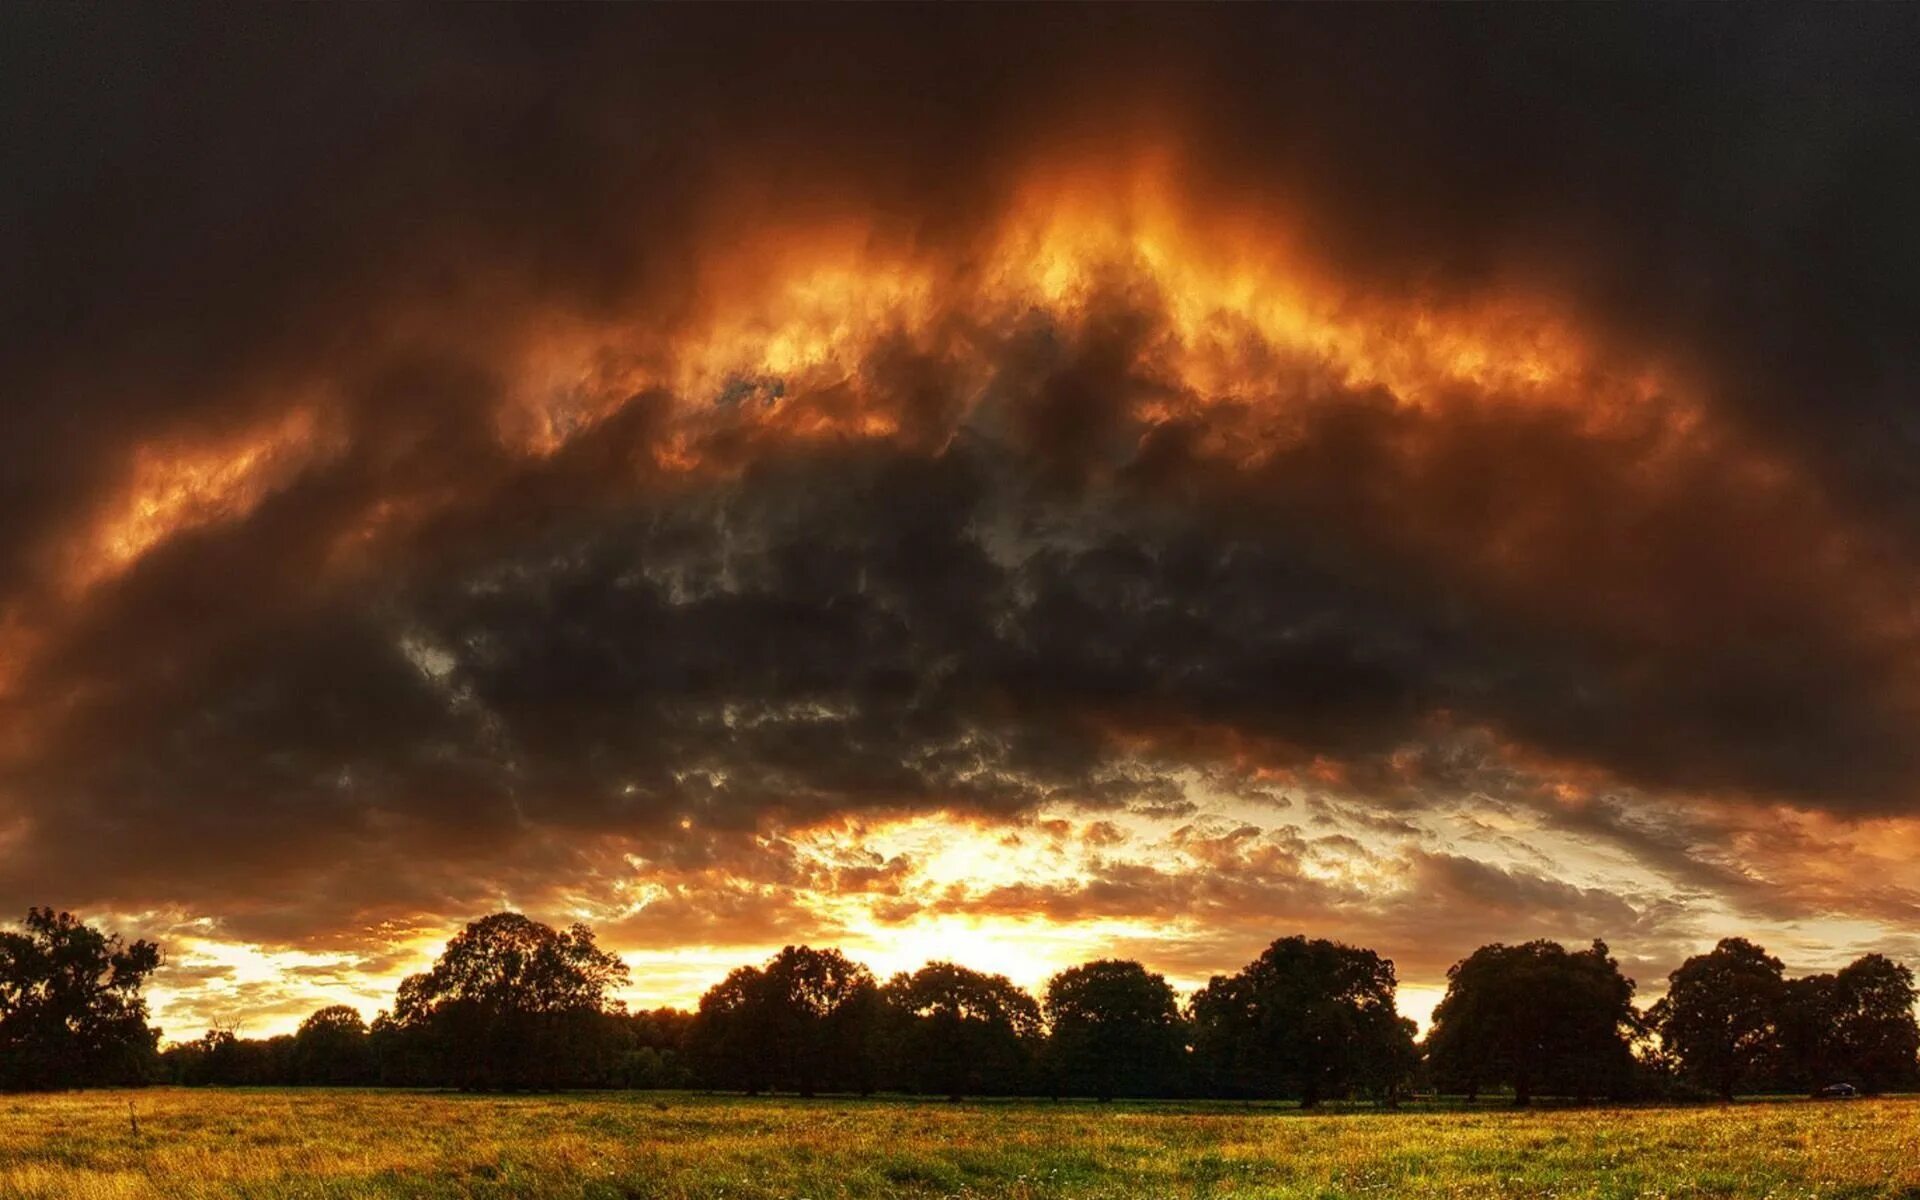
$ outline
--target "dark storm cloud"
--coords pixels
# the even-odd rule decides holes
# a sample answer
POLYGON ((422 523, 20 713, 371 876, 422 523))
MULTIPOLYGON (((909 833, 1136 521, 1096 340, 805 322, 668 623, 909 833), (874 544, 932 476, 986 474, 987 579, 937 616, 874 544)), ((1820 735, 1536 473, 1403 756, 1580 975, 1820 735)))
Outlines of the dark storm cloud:
MULTIPOLYGON (((244 14, 46 12, 8 17, 0 256, 11 279, 0 329, 8 439, 0 454, 0 623, 34 638, 34 656, 0 702, 21 742, 0 765, 0 899, 234 907, 279 936, 369 914, 444 911, 600 866, 620 838, 658 845, 861 810, 1177 806, 1176 771, 1216 765, 1223 736, 1280 773, 1323 758, 1376 777, 1437 711, 1644 787, 1731 793, 1847 812, 1910 813, 1920 772, 1911 638, 1885 599, 1911 578, 1917 239, 1904 205, 1919 183, 1911 12, 1394 11, 912 10, 395 13, 298 10, 244 14), (762 222, 858 212, 889 239, 965 252, 1021 169, 1064 147, 1096 157, 1165 127, 1189 139, 1203 193, 1299 210, 1356 291, 1468 295, 1520 272, 1564 292, 1601 342, 1676 356, 1705 379, 1715 436, 1674 449, 1665 410, 1605 431, 1468 394, 1419 411, 1285 363, 1270 388, 1296 414, 1293 438, 1243 471, 1208 456, 1209 439, 1262 439, 1259 396, 1146 427, 1136 405, 1181 387, 1142 364, 1164 318, 1153 295, 1117 294, 1082 315, 883 342, 844 391, 793 398, 827 416, 877 403, 899 431, 874 446, 792 445, 746 417, 704 431, 697 480, 662 478, 672 398, 646 393, 537 461, 501 445, 509 382, 550 318, 622 319, 662 343, 693 318, 697 257, 762 222), (322 445, 242 517, 173 535, 76 601, 53 579, 143 445, 243 436, 317 385, 325 392, 322 445), (971 408, 954 358, 960 345, 989 363, 990 385, 971 408), (1737 465, 1785 460, 1798 484, 1737 465)), ((1432 886, 1482 897, 1523 883, 1435 857, 1432 886)), ((1659 837, 1593 809, 1566 822, 1661 856, 1659 837)), ((1534 896, 1555 907, 1605 909, 1590 896, 1534 896)))
MULTIPOLYGON (((1164 774, 1206 754, 1205 730, 1220 726, 1268 747, 1267 765, 1288 769, 1320 754, 1351 764, 1354 786, 1389 803, 1403 789, 1384 762, 1433 710, 1580 732, 1555 748, 1579 753, 1610 733, 1591 719, 1611 680, 1578 642, 1556 649, 1433 600, 1429 579, 1386 580, 1283 526, 1239 522, 1115 486, 1073 496, 1008 490, 1018 454, 973 440, 932 460, 904 461, 885 451, 792 454, 726 486, 587 509, 537 535, 495 538, 492 556, 419 554, 407 576, 349 596, 288 600, 275 620, 236 628, 264 594, 232 587, 213 538, 169 549, 225 631, 185 661, 128 652, 83 665, 93 692, 12 781, 18 793, 59 799, 36 811, 30 888, 100 873, 135 894, 190 887, 211 897, 300 881, 358 899, 431 900, 432 863, 500 864, 496 884, 575 869, 594 855, 594 835, 673 840, 680 820, 743 833, 769 817, 805 823, 848 811, 953 807, 1008 815, 1050 798, 1099 807, 1164 804, 1178 794, 1164 774), (1017 527, 1029 523, 1052 530, 1042 549, 1017 527), (390 873, 397 857, 423 866, 390 873)), ((1707 732, 1700 746, 1738 764, 1745 746, 1707 732)), ((145 563, 128 587, 162 587, 165 558, 145 563)))

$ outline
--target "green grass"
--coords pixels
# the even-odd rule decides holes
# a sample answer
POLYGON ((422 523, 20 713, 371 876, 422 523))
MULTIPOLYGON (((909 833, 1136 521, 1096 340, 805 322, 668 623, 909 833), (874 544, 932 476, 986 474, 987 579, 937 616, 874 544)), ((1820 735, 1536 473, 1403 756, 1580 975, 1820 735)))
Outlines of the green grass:
POLYGON ((1082 1197, 1920 1197, 1920 1100, 1748 1103, 1727 1107, 1603 1110, 1302 1113, 1235 1106, 757 1100, 698 1095, 638 1093, 511 1097, 372 1091, 154 1091, 0 1097, 0 1197, 354 1197, 417 1196, 649 1198, 1082 1197))

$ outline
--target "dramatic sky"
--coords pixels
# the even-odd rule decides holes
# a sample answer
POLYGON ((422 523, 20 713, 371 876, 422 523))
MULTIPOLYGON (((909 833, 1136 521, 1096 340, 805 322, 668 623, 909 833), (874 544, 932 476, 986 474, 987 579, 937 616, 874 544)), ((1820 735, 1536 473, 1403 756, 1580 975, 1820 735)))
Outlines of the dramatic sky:
POLYGON ((633 1002, 689 1002, 729 967, 793 942, 839 945, 883 972, 949 957, 1030 983, 1089 956, 1135 956, 1188 988, 1295 931, 1371 945, 1398 962, 1407 1010, 1424 1016, 1449 964, 1486 940, 1606 938, 1647 994, 1682 957, 1738 930, 1806 970, 1874 949, 1920 958, 1920 99, 1914 7, 1105 9, 217 9, 67 6, 5 15, 0 52, 0 913, 52 903, 164 942, 156 1010, 170 1037, 222 1022, 274 1033, 327 1001, 376 1010, 460 922, 503 906, 591 925, 634 965, 633 1002))

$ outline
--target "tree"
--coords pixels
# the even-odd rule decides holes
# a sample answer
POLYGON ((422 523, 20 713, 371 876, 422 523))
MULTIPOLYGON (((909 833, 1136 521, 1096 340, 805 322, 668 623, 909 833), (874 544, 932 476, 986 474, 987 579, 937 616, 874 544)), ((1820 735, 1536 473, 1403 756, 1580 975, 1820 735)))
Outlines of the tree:
POLYGON ((160 1055, 168 1082, 188 1086, 231 1085, 236 1081, 237 1073, 233 1068, 233 1060, 236 1054, 237 1038, 233 1030, 216 1028, 191 1041, 170 1046, 160 1055))
POLYGON ((1307 1108, 1360 1087, 1390 1100, 1413 1066, 1412 1025, 1398 1016, 1395 1006, 1396 980, 1392 963, 1374 952, 1324 940, 1297 936, 1276 940, 1255 960, 1233 976, 1215 976, 1190 1002, 1195 1056, 1211 1091, 1241 1096, 1298 1097, 1307 1108))
POLYGON ((436 1078, 470 1089, 545 1088, 598 1085, 613 1073, 619 1032, 612 1019, 623 1009, 610 993, 628 980, 628 969, 618 957, 599 949, 589 928, 579 923, 562 932, 516 913, 502 911, 471 923, 452 939, 431 970, 405 978, 397 991, 392 1025, 417 1043, 436 1078))
POLYGON ((1048 1056, 1051 1078, 1057 1091, 1107 1100, 1117 1096, 1165 1095, 1173 1090, 1184 1049, 1184 1029, 1174 991, 1162 975, 1150 973, 1137 961, 1101 960, 1062 971, 1049 982, 1044 1008, 1049 1027, 1048 1056))
MULTIPOLYGON (((1775 1028, 1771 1070, 1766 1073, 1770 1084, 1786 1090, 1813 1092, 1823 1085, 1842 1080, 1845 1074, 1838 1035, 1839 1023, 1837 977, 1829 972, 1783 981, 1774 1020, 1775 1028)), ((1667 1010, 1656 1006, 1655 1015, 1665 1018, 1667 1010)))
POLYGON ((168 1080, 187 1086, 284 1086, 305 1081, 298 1079, 294 1064, 296 1039, 293 1035, 280 1035, 264 1039, 243 1039, 231 1028, 214 1028, 189 1043, 172 1046, 161 1056, 168 1080))
POLYGON ((1450 969, 1448 991, 1435 1011, 1426 1051, 1438 1080, 1475 1098, 1483 1088, 1510 1084, 1517 1105, 1526 1105, 1543 1090, 1585 1098, 1597 1094, 1617 1096, 1625 1092, 1633 1079, 1631 1040, 1642 1025, 1632 1003, 1635 983, 1621 974, 1605 943, 1596 940, 1588 950, 1571 953, 1557 943, 1541 940, 1517 946, 1495 944, 1482 947, 1450 969))
POLYGON ((376 1015, 369 1028, 369 1042, 377 1081, 384 1086, 405 1087, 446 1085, 452 1081, 440 1060, 440 1049, 430 1043, 430 1030, 421 1026, 403 1027, 390 1011, 382 1011, 376 1015))
POLYGON ((821 1090, 873 1091, 876 1071, 874 1044, 880 1020, 880 994, 870 971, 837 950, 788 946, 761 968, 739 968, 703 997, 693 1034, 701 1063, 712 1082, 753 1092, 783 1088, 809 1096, 821 1090))
POLYGON ((627 1015, 623 1023, 623 1050, 613 1084, 617 1087, 639 1089, 688 1087, 695 1082, 687 1051, 694 1014, 673 1008, 659 1008, 627 1015))
POLYGON ((320 1008, 304 1021, 295 1035, 291 1059, 291 1081, 298 1084, 345 1086, 366 1084, 374 1079, 374 1062, 368 1027, 357 1009, 345 1004, 320 1008))
POLYGON ((1690 957, 1669 976, 1669 992, 1648 1014, 1683 1075, 1729 1101, 1741 1085, 1757 1080, 1776 1059, 1780 1049, 1780 1021, 1786 994, 1782 962, 1745 938, 1722 939, 1711 953, 1690 957))
POLYGON ((1865 954, 1836 975, 1836 1025, 1840 1059, 1864 1091, 1875 1092, 1913 1087, 1920 1071, 1920 1025, 1916 1024, 1914 1006, 1919 999, 1912 970, 1879 954, 1865 954))
POLYGON ((851 961, 839 951, 786 946, 765 968, 764 976, 769 1012, 776 1022, 775 1061, 782 1082, 805 1097, 822 1090, 842 1090, 870 1093, 875 1086, 874 1040, 879 1022, 880 994, 869 968, 851 961))
POLYGON ((1867 954, 1836 974, 1813 975, 1785 982, 1777 1019, 1781 1085, 1810 1092, 1833 1082, 1850 1082, 1872 1093, 1915 1084, 1920 1037, 1913 1010, 1917 997, 1911 970, 1878 954, 1867 954))
POLYGON ((139 990, 162 961, 158 947, 145 939, 127 943, 121 937, 96 930, 69 913, 31 907, 19 931, 0 931, 0 1090, 27 1090, 143 1083, 154 1070, 159 1031, 147 1025, 147 1008, 139 990))
POLYGON ((988 975, 949 963, 936 961, 911 974, 897 974, 885 987, 885 998, 894 1023, 893 1042, 895 1075, 904 1088, 958 1099, 966 1095, 1016 1094, 1030 1089, 1033 1060, 1041 1043, 1042 1021, 1038 1003, 1003 975, 988 975))
POLYGON ((764 972, 754 967, 738 967, 701 996, 689 1041, 689 1050, 699 1076, 711 1087, 736 1088, 753 1096, 772 1088, 772 1024, 760 1016, 764 972))

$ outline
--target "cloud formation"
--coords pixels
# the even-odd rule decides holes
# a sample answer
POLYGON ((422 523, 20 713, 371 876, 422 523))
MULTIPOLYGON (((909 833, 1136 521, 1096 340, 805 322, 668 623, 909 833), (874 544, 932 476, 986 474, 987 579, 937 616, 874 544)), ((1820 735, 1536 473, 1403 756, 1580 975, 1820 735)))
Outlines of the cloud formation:
MULTIPOLYGON (((662 11, 268 14, 200 20, 50 11, 9 17, 0 256, 15 268, 0 335, 9 436, 0 453, 0 903, 64 903, 156 924, 193 943, 348 957, 303 966, 373 980, 449 923, 497 902, 594 917, 637 954, 860 938, 887 954, 913 929, 1024 929, 1023 937, 1127 943, 1194 979, 1299 926, 1375 942, 1422 980, 1484 938, 1610 936, 1655 971, 1728 920, 1771 921, 1806 952, 1907 936, 1915 903, 1883 849, 1920 831, 1912 329, 1920 248, 1902 203, 1916 180, 1913 14, 1247 11, 662 11), (991 843, 1020 844, 1030 878, 997 879, 991 843), (961 851, 888 843, 934 821, 961 851)), ((206 949, 177 961, 179 988, 225 979, 206 949)))

